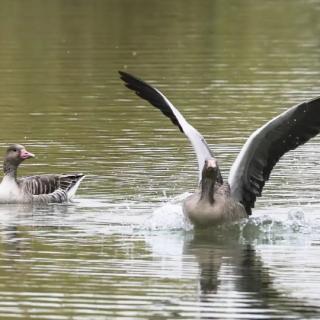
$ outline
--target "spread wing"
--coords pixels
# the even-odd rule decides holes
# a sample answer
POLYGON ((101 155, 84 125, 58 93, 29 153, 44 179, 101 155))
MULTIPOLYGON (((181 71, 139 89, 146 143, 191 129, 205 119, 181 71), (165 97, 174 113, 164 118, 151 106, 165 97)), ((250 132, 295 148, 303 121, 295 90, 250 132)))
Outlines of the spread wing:
POLYGON ((257 196, 261 196, 264 185, 269 178, 271 172, 274 166, 285 153, 296 148, 309 140, 320 132, 320 97, 304 102, 293 107, 284 112, 254 132, 249 138, 243 147, 231 168, 228 180, 231 188, 231 193, 233 197, 244 205, 248 214, 251 214, 251 209, 254 205, 257 196))
MULTIPOLYGON (((178 126, 179 130, 187 136, 192 145, 197 157, 199 172, 199 181, 200 183, 203 166, 206 159, 214 158, 214 156, 202 135, 193 127, 188 123, 182 115, 164 95, 160 91, 143 81, 125 72, 119 71, 121 78, 126 84, 127 87, 135 92, 139 96, 144 99, 157 108, 166 116, 171 120, 174 125, 178 126)), ((223 183, 222 178, 219 171, 218 182, 223 183)))

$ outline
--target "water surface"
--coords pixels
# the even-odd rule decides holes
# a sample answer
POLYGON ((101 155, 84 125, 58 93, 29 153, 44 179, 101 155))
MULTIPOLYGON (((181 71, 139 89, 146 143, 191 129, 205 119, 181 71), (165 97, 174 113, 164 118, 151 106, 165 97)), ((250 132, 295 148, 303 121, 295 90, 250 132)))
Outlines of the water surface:
POLYGON ((151 1, 147 0, 93 1, 1 1, 0 26, 0 68, 1 150, 13 142, 20 142, 38 156, 21 166, 20 175, 56 172, 84 172, 87 176, 80 187, 76 203, 69 205, 54 205, 44 208, 9 205, 0 206, 0 317, 5 319, 316 319, 320 317, 320 263, 319 137, 283 157, 274 170, 250 219, 229 227, 198 232, 183 218, 181 200, 195 189, 197 181, 196 159, 186 138, 161 114, 127 90, 118 78, 117 70, 127 70, 151 82, 164 92, 192 124, 203 134, 217 156, 225 177, 241 146, 251 132, 288 107, 319 94, 320 7, 318 1, 221 1, 151 1))

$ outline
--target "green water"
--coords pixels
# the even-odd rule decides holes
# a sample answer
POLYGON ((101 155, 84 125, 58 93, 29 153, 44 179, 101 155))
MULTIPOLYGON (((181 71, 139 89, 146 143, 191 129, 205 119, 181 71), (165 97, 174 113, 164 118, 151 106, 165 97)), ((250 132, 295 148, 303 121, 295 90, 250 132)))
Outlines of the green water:
POLYGON ((212 230, 210 234, 197 234, 183 218, 180 204, 185 192, 193 192, 197 182, 196 159, 186 138, 159 112, 127 90, 119 79, 118 70, 130 72, 157 86, 205 137, 215 153, 225 176, 248 135, 271 118, 292 105, 319 95, 320 76, 320 4, 316 1, 289 0, 273 1, 234 0, 164 1, 146 0, 0 1, 0 95, 1 125, 0 148, 4 154, 7 145, 14 142, 23 144, 38 157, 22 164, 19 175, 58 172, 84 172, 87 176, 78 190, 77 203, 43 208, 7 205, 0 206, 0 319, 316 319, 320 317, 320 262, 319 165, 319 137, 284 157, 274 170, 251 220, 231 230, 212 230))

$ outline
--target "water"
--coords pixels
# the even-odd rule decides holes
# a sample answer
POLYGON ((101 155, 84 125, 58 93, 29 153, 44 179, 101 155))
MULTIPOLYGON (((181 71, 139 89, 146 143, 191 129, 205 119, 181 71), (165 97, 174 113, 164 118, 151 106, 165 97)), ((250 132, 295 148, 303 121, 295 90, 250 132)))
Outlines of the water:
POLYGON ((23 144, 38 156, 22 165, 19 175, 58 172, 83 172, 87 175, 78 192, 76 202, 70 205, 54 205, 44 208, 10 205, 0 206, 0 319, 320 319, 320 260, 319 137, 283 157, 274 170, 250 219, 225 228, 195 231, 182 214, 180 201, 196 188, 197 178, 196 159, 186 138, 161 114, 127 90, 118 78, 117 70, 125 70, 153 83, 166 94, 192 124, 203 134, 215 153, 225 176, 245 140, 251 132, 291 105, 319 95, 320 4, 316 1, 208 1, 151 1, 147 0, 67 1, 1 1, 0 26, 0 70, 1 150, 14 141, 23 144))

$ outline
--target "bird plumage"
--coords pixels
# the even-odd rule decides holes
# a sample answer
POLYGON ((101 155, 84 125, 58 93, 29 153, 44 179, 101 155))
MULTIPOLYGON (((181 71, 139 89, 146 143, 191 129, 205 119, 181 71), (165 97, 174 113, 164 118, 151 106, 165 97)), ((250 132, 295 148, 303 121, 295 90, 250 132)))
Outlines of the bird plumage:
POLYGON ((187 199, 184 203, 185 212, 194 216, 204 214, 200 211, 207 211, 207 215, 225 214, 237 218, 242 217, 243 208, 247 215, 251 215, 251 210, 254 206, 257 197, 261 196, 263 188, 274 166, 285 153, 303 144, 320 132, 320 96, 292 107, 273 119, 257 130, 249 137, 232 166, 229 175, 228 184, 224 183, 219 168, 217 168, 217 175, 213 189, 215 200, 211 205, 209 199, 203 201, 201 195, 205 189, 200 183, 203 178, 203 170, 206 170, 205 164, 207 160, 214 159, 214 155, 205 140, 199 132, 189 124, 177 109, 160 91, 143 81, 125 72, 119 71, 121 79, 125 82, 126 87, 132 90, 138 95, 160 110, 166 116, 185 134, 192 144, 198 159, 200 190, 187 199), (229 192, 225 192, 221 198, 221 188, 229 188, 229 192), (217 199, 221 201, 218 207, 217 199), (239 214, 234 214, 237 210, 239 214))
POLYGON ((72 200, 79 185, 84 176, 83 174, 49 174, 39 175, 17 178, 17 170, 19 165, 25 160, 34 156, 33 154, 28 152, 22 145, 14 144, 8 148, 5 157, 3 166, 4 168, 4 177, 0 185, 0 203, 60 203, 72 200))

